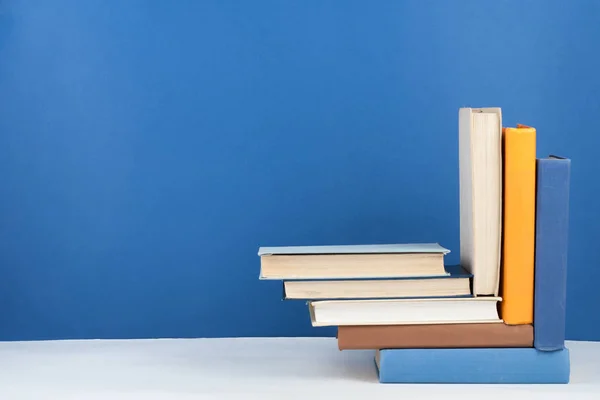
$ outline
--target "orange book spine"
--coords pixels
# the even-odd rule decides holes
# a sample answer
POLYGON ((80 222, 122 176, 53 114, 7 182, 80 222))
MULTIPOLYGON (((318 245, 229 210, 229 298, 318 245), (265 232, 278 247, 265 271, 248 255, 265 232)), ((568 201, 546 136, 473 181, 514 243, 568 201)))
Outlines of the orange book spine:
POLYGON ((510 325, 529 324, 533 323, 534 283, 535 225, 536 159, 536 129, 518 124, 516 128, 503 128, 504 173, 503 178, 504 189, 503 214, 503 235, 501 283, 502 291, 501 314, 505 323, 510 325))

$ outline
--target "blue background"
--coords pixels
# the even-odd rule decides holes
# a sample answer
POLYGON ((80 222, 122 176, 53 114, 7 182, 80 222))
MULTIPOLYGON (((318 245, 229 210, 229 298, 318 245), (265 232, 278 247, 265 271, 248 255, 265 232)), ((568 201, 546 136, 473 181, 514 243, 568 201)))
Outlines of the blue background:
POLYGON ((335 329, 312 329, 304 302, 280 302, 281 283, 259 281, 259 245, 368 243, 436 241, 453 250, 447 261, 459 261, 457 113, 460 106, 502 106, 505 126, 523 122, 538 128, 538 157, 554 152, 573 158, 572 175, 567 334, 570 339, 600 339, 599 255, 600 231, 598 161, 600 114, 600 2, 594 1, 236 1, 45 1, 1 0, 0 5, 0 340, 107 338, 334 335, 335 329))

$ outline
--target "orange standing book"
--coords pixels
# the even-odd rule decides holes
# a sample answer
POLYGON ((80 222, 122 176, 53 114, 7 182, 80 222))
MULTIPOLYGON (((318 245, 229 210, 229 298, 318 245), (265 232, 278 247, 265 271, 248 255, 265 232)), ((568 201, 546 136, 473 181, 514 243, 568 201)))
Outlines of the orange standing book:
POLYGON ((501 314, 505 323, 510 325, 529 324, 533 323, 535 231, 536 157, 536 132, 535 128, 517 124, 516 128, 508 127, 503 129, 504 172, 503 181, 504 186, 503 235, 501 284, 502 292, 501 314))

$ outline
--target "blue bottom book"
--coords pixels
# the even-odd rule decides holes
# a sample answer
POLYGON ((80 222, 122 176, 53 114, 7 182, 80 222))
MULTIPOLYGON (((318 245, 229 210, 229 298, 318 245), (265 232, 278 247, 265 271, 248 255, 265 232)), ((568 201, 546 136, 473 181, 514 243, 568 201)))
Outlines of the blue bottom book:
POLYGON ((533 348, 445 348, 443 349, 385 349, 377 351, 375 361, 380 383, 452 383, 511 384, 565 384, 569 382, 570 374, 570 357, 568 348, 555 351, 540 351, 533 348))

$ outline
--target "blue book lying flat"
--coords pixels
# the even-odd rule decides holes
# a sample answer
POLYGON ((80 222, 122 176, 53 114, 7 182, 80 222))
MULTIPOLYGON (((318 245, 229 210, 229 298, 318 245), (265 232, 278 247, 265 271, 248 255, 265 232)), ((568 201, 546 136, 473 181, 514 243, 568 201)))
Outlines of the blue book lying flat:
POLYGON ((545 352, 530 348, 478 348, 460 349, 444 348, 442 349, 385 349, 377 352, 375 361, 381 383, 458 383, 469 384, 473 383, 492 384, 564 384, 569 382, 570 374, 570 357, 568 348, 552 352, 545 352))
POLYGON ((534 305, 534 348, 545 351, 555 351, 563 348, 565 339, 567 262, 568 244, 569 211, 570 169, 571 160, 564 158, 551 156, 537 161, 537 198, 535 272, 534 305))

